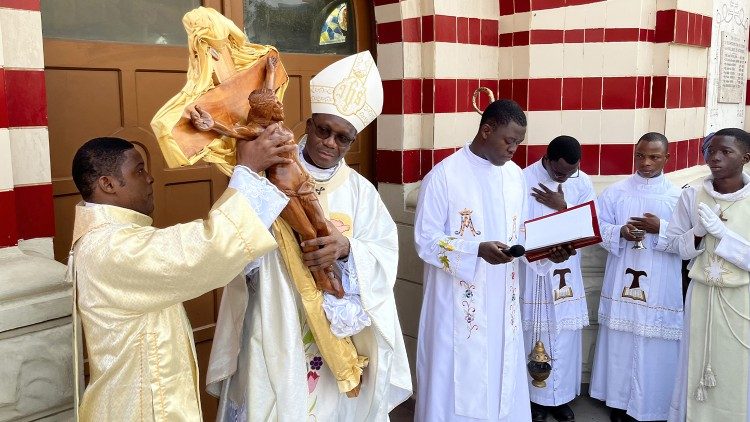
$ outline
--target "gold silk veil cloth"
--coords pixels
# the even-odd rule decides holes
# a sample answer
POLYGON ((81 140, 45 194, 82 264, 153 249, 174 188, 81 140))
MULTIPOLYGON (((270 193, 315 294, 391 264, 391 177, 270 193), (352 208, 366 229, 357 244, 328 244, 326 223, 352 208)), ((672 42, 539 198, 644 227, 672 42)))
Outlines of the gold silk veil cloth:
MULTIPOLYGON (((188 34, 189 59, 187 82, 182 90, 165 104, 154 116, 151 125, 167 164, 170 168, 191 165, 202 159, 216 165, 225 175, 231 175, 235 164, 235 139, 228 137, 215 138, 211 132, 199 132, 192 128, 188 110, 197 104, 211 113, 219 121, 244 123, 249 109, 247 98, 251 91, 261 87, 265 79, 265 62, 268 55, 279 56, 274 47, 248 43, 244 33, 230 20, 211 8, 200 7, 189 12, 184 16, 183 23, 188 34), (222 69, 227 63, 233 63, 235 69, 222 69)), ((323 298, 308 268, 304 266, 298 241, 285 221, 278 219, 272 226, 285 263, 303 303, 308 322, 322 356, 336 379, 341 393, 357 394, 363 368, 367 365, 367 358, 360 356, 350 338, 340 339, 333 334, 322 307, 323 298)), ((276 96, 282 100, 288 83, 288 76, 280 62, 276 74, 276 96)), ((295 314, 288 318, 298 318, 295 314)))
MULTIPOLYGON (((211 132, 198 132, 191 127, 189 109, 197 103, 219 120, 244 123, 249 109, 248 96, 253 89, 260 88, 265 77, 265 60, 270 55, 278 56, 278 52, 274 47, 249 43, 244 33, 230 20, 211 8, 200 7, 187 13, 182 20, 188 36, 189 59, 186 85, 157 112, 150 123, 168 166, 172 168, 191 165, 201 160, 216 164, 221 171, 229 176, 235 163, 235 139, 228 137, 217 137, 211 132), (233 63, 234 69, 226 69, 227 63, 233 63), (237 72, 236 78, 226 77, 237 72)), ((281 100, 288 84, 288 77, 282 65, 278 67, 276 74, 276 95, 281 100)))

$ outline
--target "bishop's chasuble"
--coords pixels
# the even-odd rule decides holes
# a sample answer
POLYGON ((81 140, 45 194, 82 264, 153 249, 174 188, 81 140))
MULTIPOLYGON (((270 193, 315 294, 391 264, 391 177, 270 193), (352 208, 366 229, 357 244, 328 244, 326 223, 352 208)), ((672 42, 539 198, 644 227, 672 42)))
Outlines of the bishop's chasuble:
POLYGON ((750 421, 750 302, 750 223, 747 217, 750 213, 750 176, 743 173, 744 188, 732 193, 722 194, 714 190, 711 176, 705 179, 700 187, 684 189, 669 225, 667 236, 672 248, 678 251, 683 259, 692 259, 689 265, 691 281, 685 301, 685 328, 680 346, 678 373, 668 421, 750 421), (703 237, 698 249, 694 245, 694 227, 699 223, 698 206, 701 202, 711 207, 720 206, 727 231, 720 240, 709 234, 703 237))
POLYGON ((669 405, 675 382, 677 362, 673 357, 678 355, 683 323, 683 304, 680 257, 668 247, 667 230, 681 191, 663 175, 646 179, 636 173, 604 190, 597 200, 598 217, 603 240, 600 245, 608 252, 598 314, 599 326, 590 389, 590 396, 605 401, 609 407, 626 410, 628 415, 638 420, 665 420, 669 412, 669 405), (633 249, 634 242, 627 241, 620 236, 621 229, 633 217, 642 217, 645 213, 650 213, 660 218, 659 233, 646 233, 643 243, 646 249, 633 249))
POLYGON ((500 241, 508 245, 517 244, 527 195, 522 170, 512 161, 498 167, 471 152, 467 145, 435 166, 422 182, 415 223, 415 241, 418 254, 424 261, 424 294, 419 329, 417 359, 417 399, 415 420, 420 422, 465 421, 481 420, 523 422, 531 420, 523 341, 518 274, 518 258, 507 264, 491 265, 477 256, 479 244, 484 241, 500 241))
POLYGON ((77 309, 86 338, 91 380, 80 402, 79 417, 81 421, 201 421, 198 374, 192 331, 182 303, 228 283, 249 262, 276 247, 274 240, 245 197, 229 188, 211 210, 207 220, 181 224, 162 229, 152 228, 150 217, 131 210, 107 205, 77 205, 69 271, 77 287, 77 309))
MULTIPOLYGON (((580 392, 582 364, 582 328, 590 324, 581 269, 581 254, 577 253, 562 263, 549 265, 547 271, 539 273, 527 264, 522 264, 520 268, 522 292, 522 311, 526 354, 530 353, 534 342, 534 322, 539 326, 541 339, 553 360, 551 373, 544 388, 532 387, 530 376, 528 385, 532 402, 546 406, 558 406, 572 401, 580 392), (534 307, 538 304, 541 308, 540 314, 535 322, 534 307), (538 281, 545 287, 539 292, 535 292, 534 287, 538 281)), ((540 159, 523 170, 526 179, 528 199, 528 219, 538 218, 556 212, 530 196, 532 188, 538 188, 541 183, 551 190, 556 192, 560 184, 551 179, 540 159)), ((578 205, 595 199, 594 187, 588 175, 579 170, 577 177, 569 177, 562 185, 565 201, 570 206, 578 205)))
MULTIPOLYGON (((346 316, 367 319, 350 338, 358 354, 369 362, 363 371, 359 397, 351 398, 340 392, 336 379, 321 353, 306 318, 305 307, 280 252, 273 250, 247 268, 248 276, 236 279, 225 288, 207 376, 208 392, 221 397, 218 421, 342 421, 386 421, 388 412, 411 395, 411 377, 393 293, 398 259, 398 246, 396 226, 372 184, 341 161, 328 180, 315 180, 315 190, 326 216, 350 241, 350 251, 341 281, 349 297, 350 285, 357 284, 357 299, 349 304, 364 310, 346 316)), ((313 177, 318 172, 305 163, 313 177)))

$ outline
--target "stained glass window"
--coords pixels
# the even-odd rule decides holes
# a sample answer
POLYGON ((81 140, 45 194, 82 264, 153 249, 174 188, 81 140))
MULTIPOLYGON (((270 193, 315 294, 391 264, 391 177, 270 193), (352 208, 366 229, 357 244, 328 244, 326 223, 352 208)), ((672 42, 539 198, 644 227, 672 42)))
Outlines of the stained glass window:
POLYGON ((251 42, 274 45, 282 52, 325 54, 350 54, 356 52, 356 33, 354 13, 351 1, 333 0, 244 0, 244 15, 245 32, 251 42))

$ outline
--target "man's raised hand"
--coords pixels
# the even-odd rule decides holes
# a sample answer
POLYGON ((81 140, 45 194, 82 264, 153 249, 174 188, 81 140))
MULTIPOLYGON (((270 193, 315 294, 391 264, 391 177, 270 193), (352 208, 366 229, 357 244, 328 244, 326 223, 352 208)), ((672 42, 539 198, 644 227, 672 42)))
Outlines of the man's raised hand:
POLYGON ((562 184, 558 184, 557 191, 553 191, 540 182, 539 184, 539 188, 533 186, 531 196, 535 198, 537 202, 557 211, 561 211, 567 209, 567 204, 565 200, 563 191, 562 184))
POLYGON ((288 164, 292 162, 292 159, 283 157, 283 155, 296 152, 297 147, 294 143, 289 141, 293 139, 293 133, 282 126, 278 122, 267 127, 256 139, 249 141, 238 139, 236 142, 237 164, 246 166, 255 172, 263 171, 272 166, 278 164, 288 164))

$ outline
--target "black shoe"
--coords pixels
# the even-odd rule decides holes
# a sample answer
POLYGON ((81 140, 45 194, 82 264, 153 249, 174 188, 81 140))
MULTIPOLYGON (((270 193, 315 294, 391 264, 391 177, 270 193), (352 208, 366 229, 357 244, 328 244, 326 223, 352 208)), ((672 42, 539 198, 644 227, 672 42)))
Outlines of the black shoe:
POLYGON ((613 422, 625 422, 630 420, 624 409, 610 408, 610 421, 613 422))
POLYGON ((571 422, 575 420, 574 414, 570 406, 565 404, 559 406, 553 407, 549 407, 550 412, 554 418, 558 421, 563 422, 571 422))
POLYGON ((545 422, 548 412, 546 407, 535 403, 530 401, 531 407, 532 422, 545 422))

